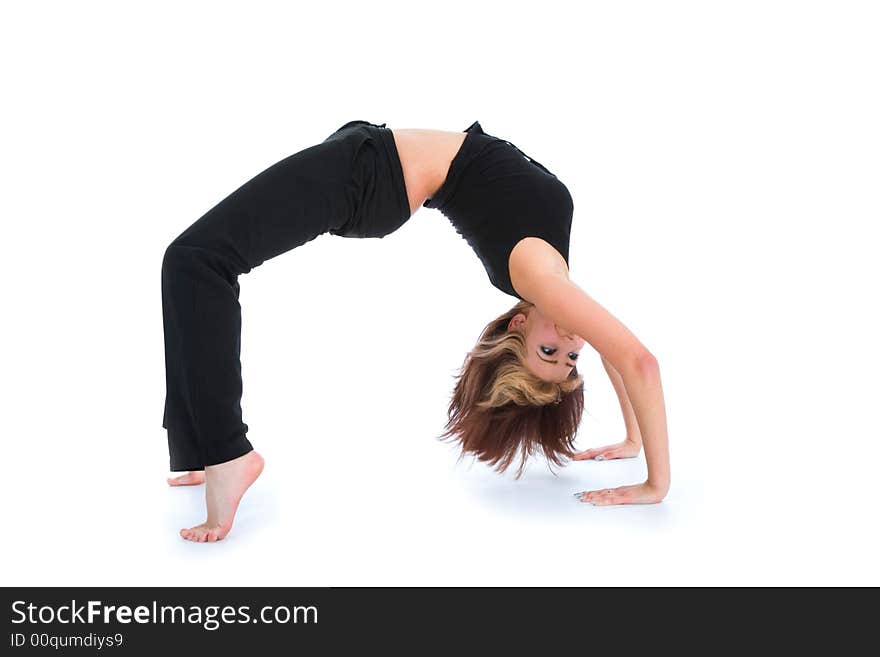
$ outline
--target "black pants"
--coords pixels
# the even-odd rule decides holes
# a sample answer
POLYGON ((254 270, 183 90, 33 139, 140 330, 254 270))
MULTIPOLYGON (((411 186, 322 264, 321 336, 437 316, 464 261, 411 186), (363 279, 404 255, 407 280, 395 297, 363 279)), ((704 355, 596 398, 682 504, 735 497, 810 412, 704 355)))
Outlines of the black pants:
POLYGON ((253 449, 242 417, 241 338, 241 314, 238 277, 260 264, 328 232, 342 237, 381 238, 397 229, 411 217, 401 165, 390 128, 359 120, 347 122, 321 143, 288 156, 242 185, 180 234, 165 250, 161 274, 166 376, 166 394, 162 425, 167 431, 171 471, 198 470, 242 456, 253 449))

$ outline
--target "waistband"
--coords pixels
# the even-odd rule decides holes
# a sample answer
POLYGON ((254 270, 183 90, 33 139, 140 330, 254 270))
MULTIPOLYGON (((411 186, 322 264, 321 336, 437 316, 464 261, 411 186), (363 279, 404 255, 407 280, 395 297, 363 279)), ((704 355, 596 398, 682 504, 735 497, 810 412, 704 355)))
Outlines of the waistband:
POLYGON ((405 221, 409 219, 411 215, 402 165, 392 130, 386 127, 387 123, 377 124, 363 120, 352 120, 339 127, 333 134, 352 127, 362 127, 370 134, 378 139, 384 150, 391 168, 390 172, 394 183, 396 201, 398 206, 398 219, 405 221))
POLYGON ((380 140, 384 147, 389 161, 392 168, 392 174, 399 209, 398 220, 402 222, 408 220, 411 216, 403 169, 399 154, 394 137, 393 133, 384 123, 379 125, 370 124, 378 133, 380 140))

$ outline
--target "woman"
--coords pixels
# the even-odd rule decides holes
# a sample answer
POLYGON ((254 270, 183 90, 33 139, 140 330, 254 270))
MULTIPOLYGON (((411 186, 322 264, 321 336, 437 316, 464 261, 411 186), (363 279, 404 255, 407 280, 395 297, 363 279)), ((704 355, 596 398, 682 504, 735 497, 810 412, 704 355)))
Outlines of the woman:
POLYGON ((400 228, 420 206, 439 209, 474 250, 495 287, 520 300, 511 310, 489 323, 465 360, 449 405, 449 421, 441 437, 460 440, 462 451, 505 470, 519 452, 522 458, 518 478, 528 455, 539 450, 556 465, 564 458, 600 460, 636 456, 644 443, 649 478, 641 484, 577 493, 579 500, 596 504, 658 503, 666 496, 670 481, 665 409, 657 361, 629 330, 568 278, 568 250, 573 204, 566 186, 552 173, 508 141, 485 133, 477 121, 462 133, 421 129, 394 129, 358 120, 347 122, 322 142, 283 159, 241 186, 178 236, 165 250, 162 267, 162 293, 165 342, 166 392, 163 427, 167 429, 171 471, 188 473, 168 480, 170 485, 206 484, 207 521, 179 532, 184 539, 201 542, 221 540, 229 533, 240 499, 262 471, 264 461, 248 441, 240 404, 241 394, 239 275, 326 232, 343 237, 381 238, 400 228), (583 407, 583 385, 575 363, 585 341, 599 352, 619 398, 628 434, 621 443, 577 453, 572 448, 583 407))

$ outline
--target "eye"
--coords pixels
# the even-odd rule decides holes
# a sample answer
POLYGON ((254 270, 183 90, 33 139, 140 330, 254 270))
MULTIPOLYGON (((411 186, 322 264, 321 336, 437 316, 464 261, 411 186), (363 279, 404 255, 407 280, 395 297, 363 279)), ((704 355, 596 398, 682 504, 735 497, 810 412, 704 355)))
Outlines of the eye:
POLYGON ((545 346, 541 346, 541 350, 544 354, 549 356, 554 354, 557 350, 556 348, 547 347, 545 346))
POLYGON ((579 355, 578 353, 570 352, 568 355, 568 356, 572 361, 576 361, 579 355))

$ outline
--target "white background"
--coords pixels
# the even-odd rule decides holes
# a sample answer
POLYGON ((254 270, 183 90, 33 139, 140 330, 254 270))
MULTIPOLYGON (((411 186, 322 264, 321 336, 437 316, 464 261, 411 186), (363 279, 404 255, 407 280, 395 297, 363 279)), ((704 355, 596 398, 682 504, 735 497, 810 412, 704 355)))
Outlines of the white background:
MULTIPOLYGON (((500 3, 49 3, 5 4, 0 16, 3 315, 2 583, 6 585, 877 585, 878 381, 876 262, 880 170, 878 9, 872 2, 508 2, 500 3), (242 502, 232 534, 216 545, 181 540, 177 530, 204 521, 203 489, 169 489, 166 433, 161 424, 165 388, 159 267, 166 244, 224 196, 278 159, 316 143, 352 119, 460 131, 476 120, 549 167, 567 184, 575 200, 571 277, 634 331, 659 359, 667 407, 672 465, 672 490, 660 505, 600 508, 575 502, 572 492, 643 481, 645 460, 573 463, 554 474, 535 459, 521 480, 498 475, 438 440, 457 369, 485 323, 517 301, 494 289, 473 252, 438 211, 421 208, 401 230, 381 240, 351 240, 325 235, 242 276, 244 419, 267 468, 242 502)), ((623 438, 622 416, 597 354, 587 347, 582 358, 587 405, 577 447, 601 445, 623 438)))

